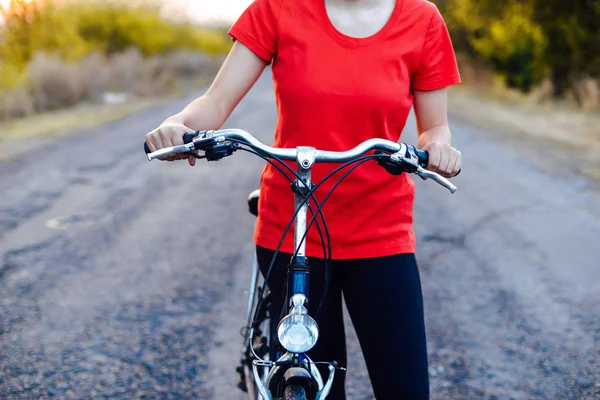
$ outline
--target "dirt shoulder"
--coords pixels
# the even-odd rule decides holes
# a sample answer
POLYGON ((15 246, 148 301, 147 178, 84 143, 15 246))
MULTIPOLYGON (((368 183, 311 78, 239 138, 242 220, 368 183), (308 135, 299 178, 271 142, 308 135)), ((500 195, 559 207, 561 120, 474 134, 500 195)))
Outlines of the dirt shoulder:
POLYGON ((16 157, 59 138, 75 134, 108 122, 112 122, 121 119, 151 106, 159 104, 168 99, 145 99, 128 102, 123 104, 83 105, 72 108, 33 116, 6 123, 0 124, 0 162, 16 157))
POLYGON ((451 119, 468 123, 496 143, 509 147, 526 157, 535 159, 544 167, 559 175, 583 174, 600 182, 600 115, 553 105, 540 105, 524 101, 495 99, 468 88, 452 88, 449 97, 449 111, 451 119))

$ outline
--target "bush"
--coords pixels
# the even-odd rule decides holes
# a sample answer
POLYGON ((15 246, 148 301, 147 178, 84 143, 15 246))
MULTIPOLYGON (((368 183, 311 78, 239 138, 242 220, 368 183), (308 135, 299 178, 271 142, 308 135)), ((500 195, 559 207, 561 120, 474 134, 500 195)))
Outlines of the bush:
POLYGON ((215 72, 215 67, 219 65, 215 60, 206 54, 201 52, 185 50, 178 50, 171 53, 165 57, 164 66, 169 75, 175 76, 184 79, 192 79, 198 76, 202 72, 215 72))
POLYGON ((10 120, 8 119, 23 117, 31 114, 35 111, 33 98, 25 87, 20 87, 10 90, 0 91, 0 116, 1 120, 10 120))
POLYGON ((80 68, 78 76, 80 84, 82 84, 84 93, 85 93, 84 98, 93 102, 101 100, 103 93, 107 90, 111 78, 109 68, 107 68, 107 58, 102 54, 98 52, 93 52, 80 62, 80 68))
POLYGON ((166 95, 178 90, 178 82, 184 82, 187 88, 189 80, 203 75, 214 74, 220 63, 203 53, 184 50, 178 50, 163 56, 143 57, 138 49, 133 48, 107 57, 98 52, 92 53, 79 62, 68 62, 60 60, 58 56, 44 53, 35 54, 20 82, 15 88, 0 91, 1 106, 0 111, 0 119, 4 120, 75 105, 80 102, 102 102, 105 93, 110 92, 125 93, 128 98, 166 95))
POLYGON ((37 111, 47 111, 76 104, 84 98, 86 92, 81 80, 80 69, 78 65, 61 61, 56 55, 49 55, 42 53, 37 53, 27 69, 27 78, 25 85, 29 93, 34 99, 34 109, 37 111))

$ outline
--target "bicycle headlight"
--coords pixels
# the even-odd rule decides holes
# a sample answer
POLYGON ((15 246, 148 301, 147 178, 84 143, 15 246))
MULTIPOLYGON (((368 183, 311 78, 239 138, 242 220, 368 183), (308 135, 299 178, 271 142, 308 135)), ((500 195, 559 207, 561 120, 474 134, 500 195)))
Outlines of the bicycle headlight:
POLYGON ((304 353, 313 348, 317 341, 319 332, 317 324, 315 320, 306 314, 289 314, 280 321, 277 331, 279 341, 286 350, 293 353, 304 353))

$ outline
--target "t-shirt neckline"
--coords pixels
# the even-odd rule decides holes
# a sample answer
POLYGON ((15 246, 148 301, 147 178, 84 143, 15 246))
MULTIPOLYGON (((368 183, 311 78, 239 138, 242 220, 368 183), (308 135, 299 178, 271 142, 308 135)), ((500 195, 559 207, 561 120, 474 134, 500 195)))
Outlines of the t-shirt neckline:
POLYGON ((325 0, 315 0, 318 4, 319 13, 320 15, 326 31, 334 38, 344 43, 356 46, 361 46, 371 44, 386 36, 387 34, 394 25, 401 11, 404 0, 396 0, 392 13, 388 20, 382 28, 370 36, 359 38, 350 36, 343 33, 336 28, 331 21, 327 12, 325 0))

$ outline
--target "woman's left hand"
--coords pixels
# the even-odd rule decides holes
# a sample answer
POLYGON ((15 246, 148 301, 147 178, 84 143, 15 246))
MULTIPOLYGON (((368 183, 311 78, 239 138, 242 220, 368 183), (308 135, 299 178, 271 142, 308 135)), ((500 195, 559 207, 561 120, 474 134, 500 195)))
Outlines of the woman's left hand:
POLYGON ((429 154, 428 164, 426 168, 431 171, 436 172, 444 177, 449 178, 456 176, 462 167, 462 157, 461 152, 452 147, 450 144, 442 142, 431 142, 423 147, 421 150, 427 151, 429 154))

